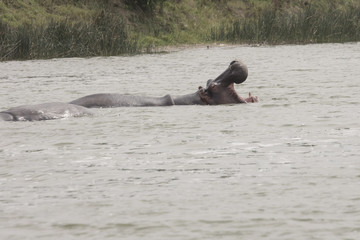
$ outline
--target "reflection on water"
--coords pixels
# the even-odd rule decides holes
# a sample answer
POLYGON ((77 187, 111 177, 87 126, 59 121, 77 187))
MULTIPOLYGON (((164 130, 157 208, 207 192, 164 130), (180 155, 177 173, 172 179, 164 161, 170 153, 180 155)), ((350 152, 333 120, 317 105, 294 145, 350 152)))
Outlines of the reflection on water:
POLYGON ((359 81, 360 45, 356 43, 295 46, 259 47, 234 46, 209 49, 190 49, 169 54, 85 59, 62 59, 0 63, 0 101, 2 110, 18 105, 54 101, 69 101, 88 94, 102 92, 115 92, 154 96, 177 95, 194 92, 209 79, 221 73, 233 59, 242 59, 249 66, 249 79, 235 88, 242 95, 252 94, 259 96, 260 102, 256 104, 216 106, 181 106, 146 108, 125 108, 97 109, 97 116, 40 122, 0 122, 1 139, 0 146, 0 235, 1 239, 57 239, 61 238, 80 239, 175 239, 259 239, 358 239, 360 234, 359 222, 360 196, 359 190, 360 126, 359 122, 360 88, 359 81))

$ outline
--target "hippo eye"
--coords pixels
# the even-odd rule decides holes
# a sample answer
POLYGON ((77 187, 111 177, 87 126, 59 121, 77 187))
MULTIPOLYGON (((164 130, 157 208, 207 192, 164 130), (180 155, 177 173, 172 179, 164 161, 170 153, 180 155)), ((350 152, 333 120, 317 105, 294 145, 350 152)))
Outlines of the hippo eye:
POLYGON ((219 84, 215 83, 211 83, 209 87, 208 85, 208 89, 213 89, 219 84))

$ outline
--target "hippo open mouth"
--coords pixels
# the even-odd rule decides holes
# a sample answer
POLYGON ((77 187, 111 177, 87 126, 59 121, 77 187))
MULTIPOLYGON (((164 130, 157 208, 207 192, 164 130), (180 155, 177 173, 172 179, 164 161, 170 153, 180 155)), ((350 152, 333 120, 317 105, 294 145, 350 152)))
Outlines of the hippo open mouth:
POLYGON ((210 105, 238 103, 257 102, 257 97, 252 97, 250 93, 248 98, 244 98, 238 95, 234 87, 234 83, 238 84, 242 83, 246 80, 248 75, 248 71, 247 66, 240 61, 232 61, 227 69, 214 80, 208 80, 206 87, 207 88, 199 87, 199 93, 201 98, 205 103, 210 105))

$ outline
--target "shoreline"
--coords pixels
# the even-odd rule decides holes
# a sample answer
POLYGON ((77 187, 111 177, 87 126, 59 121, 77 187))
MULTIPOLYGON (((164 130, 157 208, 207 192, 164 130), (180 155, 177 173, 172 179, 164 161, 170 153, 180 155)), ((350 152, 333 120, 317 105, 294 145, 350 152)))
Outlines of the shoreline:
POLYGON ((316 45, 322 45, 333 44, 331 45, 338 44, 340 45, 345 44, 360 44, 360 41, 355 41, 353 42, 346 42, 340 43, 336 42, 316 43, 306 43, 300 44, 302 43, 296 44, 291 43, 277 44, 241 44, 221 43, 199 44, 192 44, 170 45, 164 46, 157 48, 150 52, 148 51, 143 51, 136 54, 125 54, 106 56, 98 55, 100 56, 87 56, 65 57, 42 58, 26 59, 19 59, 5 60, 1 60, 0 63, 12 62, 21 61, 42 61, 62 59, 72 58, 77 59, 99 58, 114 57, 127 57, 145 55, 150 54, 168 54, 177 52, 182 51, 194 49, 204 49, 211 50, 212 48, 235 47, 266 47, 289 46, 293 46, 316 45))

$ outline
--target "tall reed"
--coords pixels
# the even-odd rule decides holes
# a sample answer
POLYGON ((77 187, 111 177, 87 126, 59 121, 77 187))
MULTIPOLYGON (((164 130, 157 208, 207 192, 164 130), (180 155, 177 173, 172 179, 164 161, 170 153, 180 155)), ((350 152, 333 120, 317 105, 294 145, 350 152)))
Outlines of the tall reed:
POLYGON ((339 8, 330 7, 326 8, 313 7, 310 5, 301 8, 297 7, 290 10, 281 10, 274 8, 269 8, 261 12, 254 17, 237 19, 231 23, 223 24, 210 30, 210 40, 223 41, 238 43, 263 43, 272 44, 295 43, 313 43, 336 42, 360 41, 360 5, 349 4, 339 8))
POLYGON ((74 23, 66 20, 60 21, 52 21, 46 26, 41 27, 23 26, 15 28, 11 28, 5 24, 0 23, 0 56, 1 60, 42 58, 67 57, 104 56, 136 53, 141 50, 136 38, 130 36, 130 33, 123 19, 120 17, 108 14, 103 11, 95 17, 92 22, 80 23, 82 22, 74 23))

